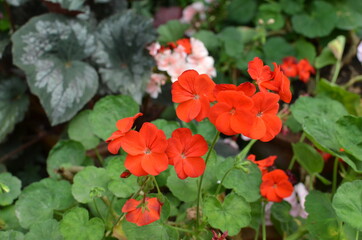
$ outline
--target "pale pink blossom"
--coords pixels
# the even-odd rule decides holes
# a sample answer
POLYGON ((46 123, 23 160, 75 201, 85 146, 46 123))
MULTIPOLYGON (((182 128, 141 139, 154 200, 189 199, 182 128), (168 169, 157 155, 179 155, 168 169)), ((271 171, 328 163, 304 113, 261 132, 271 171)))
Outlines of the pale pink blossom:
POLYGON ((159 70, 168 72, 170 69, 174 68, 174 65, 179 63, 181 61, 185 62, 185 57, 186 59, 187 54, 181 51, 175 52, 170 50, 166 50, 161 53, 158 53, 155 57, 157 64, 159 70))
POLYGON ((151 97, 152 98, 157 98, 159 93, 161 93, 161 86, 165 84, 167 79, 167 76, 163 74, 153 73, 152 72, 150 80, 147 86, 146 91, 151 97))
POLYGON ((235 141, 231 138, 226 138, 222 140, 224 141, 223 142, 228 145, 233 149, 235 150, 239 150, 239 147, 236 141, 235 141))
POLYGON ((361 41, 358 46, 357 51, 357 56, 358 60, 362 63, 362 41, 361 41))
POLYGON ((305 199, 309 192, 308 191, 303 183, 299 183, 294 186, 294 191, 290 197, 283 199, 286 201, 290 203, 291 205, 291 210, 290 212, 291 216, 295 217, 299 216, 303 218, 307 218, 308 214, 305 210, 305 199))
POLYGON ((149 50, 149 54, 152 56, 156 56, 157 53, 161 47, 159 43, 157 42, 155 42, 153 43, 146 48, 149 50))
POLYGON ((192 54, 190 54, 190 58, 195 60, 197 59, 201 59, 208 56, 208 51, 202 41, 199 40, 191 37, 190 42, 192 50, 192 54))
POLYGON ((185 71, 193 68, 185 61, 179 61, 170 68, 168 69, 167 73, 170 75, 172 83, 176 81, 177 81, 178 77, 185 71))
POLYGON ((214 60, 212 57, 208 56, 196 60, 192 58, 188 58, 188 60, 193 66, 200 74, 206 74, 212 77, 215 77, 216 75, 216 71, 214 67, 214 60))
POLYGON ((192 20, 196 14, 199 14, 201 19, 205 19, 205 13, 206 9, 205 5, 201 2, 196 2, 186 7, 183 11, 182 18, 181 17, 180 21, 186 23, 191 23, 192 20))

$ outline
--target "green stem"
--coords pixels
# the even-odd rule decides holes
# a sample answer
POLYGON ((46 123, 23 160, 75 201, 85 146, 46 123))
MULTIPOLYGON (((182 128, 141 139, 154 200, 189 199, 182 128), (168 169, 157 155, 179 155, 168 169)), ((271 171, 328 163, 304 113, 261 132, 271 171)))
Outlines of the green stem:
POLYGON ((104 164, 104 161, 102 157, 99 152, 97 147, 95 147, 94 150, 97 157, 99 161, 101 166, 105 165, 104 164))
POLYGON ((338 161, 339 157, 335 157, 333 168, 333 173, 332 188, 332 196, 333 196, 336 190, 337 180, 338 165, 339 159, 338 161))
POLYGON ((315 173, 315 175, 322 183, 326 185, 330 185, 332 182, 324 177, 318 173, 315 173))
POLYGON ((362 75, 359 75, 355 77, 350 79, 346 84, 342 86, 342 87, 346 89, 356 83, 362 81, 362 75))
POLYGON ((260 225, 258 226, 258 230, 257 230, 255 235, 254 240, 258 240, 259 239, 260 225))
POLYGON ((360 232, 358 228, 356 231, 356 235, 355 240, 359 240, 359 232, 360 232))
MULTIPOLYGON (((196 211, 197 211, 196 222, 196 233, 198 236, 199 232, 199 228, 200 224, 199 225, 200 217, 200 208, 201 192, 202 184, 204 175, 205 174, 201 175, 200 180, 198 186, 197 202, 197 206, 196 211)), ((207 163, 211 154, 212 150, 214 147, 219 136, 220 132, 217 132, 215 135, 215 136, 210 147, 209 147, 205 161, 205 165, 207 166, 207 163)))
POLYGON ((301 226, 298 230, 298 231, 288 236, 285 240, 298 240, 302 238, 302 236, 303 236, 308 233, 307 229, 303 226, 301 226))
POLYGON ((155 176, 152 176, 152 179, 157 189, 159 195, 162 196, 162 192, 161 192, 156 179, 155 180, 155 176))
POLYGON ((262 217, 261 215, 262 219, 262 239, 265 240, 266 240, 266 229, 265 214, 266 202, 263 202, 262 205, 262 217))
POLYGON ((334 85, 335 84, 340 71, 341 65, 341 64, 340 60, 336 60, 338 61, 336 62, 334 71, 333 76, 331 81, 334 85))
POLYGON ((103 216, 100 212, 98 206, 96 202, 96 198, 93 198, 93 203, 94 203, 97 214, 100 216, 104 223, 106 223, 106 221, 103 216))
MULTIPOLYGON (((291 170, 293 167, 295 163, 296 159, 296 158, 295 154, 294 154, 292 159, 291 159, 290 163, 288 167, 288 170, 291 170)), ((306 136, 305 132, 303 132, 300 137, 299 142, 303 142, 306 136)))
POLYGON ((235 167, 233 167, 229 169, 224 175, 221 181, 218 186, 216 191, 215 194, 217 196, 221 188, 223 182, 227 176, 234 168, 235 167))
POLYGON ((314 173, 310 175, 309 190, 310 191, 314 189, 314 185, 315 177, 316 177, 314 173))
POLYGON ((251 148, 257 141, 256 139, 253 139, 249 141, 249 142, 243 149, 236 157, 236 159, 240 161, 244 160, 247 154, 247 152, 248 154, 251 148))
POLYGON ((178 227, 170 225, 169 223, 167 226, 179 231, 190 233, 193 233, 193 231, 191 230, 178 227))

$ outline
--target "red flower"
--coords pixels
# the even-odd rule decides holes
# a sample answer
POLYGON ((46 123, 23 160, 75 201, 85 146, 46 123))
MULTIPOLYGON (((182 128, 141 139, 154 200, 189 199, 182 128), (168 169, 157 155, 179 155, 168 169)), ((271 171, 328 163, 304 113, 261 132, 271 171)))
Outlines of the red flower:
POLYGON ((274 65, 273 80, 267 81, 261 83, 262 88, 261 90, 264 91, 263 89, 268 89, 275 92, 279 95, 281 100, 287 103, 291 102, 292 96, 290 89, 290 82, 288 78, 284 75, 279 66, 275 63, 273 63, 274 65))
POLYGON ((191 54, 192 50, 191 43, 190 44, 190 39, 186 38, 181 39, 177 40, 177 42, 175 42, 179 45, 183 46, 184 48, 184 52, 187 54, 191 54))
POLYGON ((272 166, 273 165, 275 160, 278 157, 276 156, 270 156, 264 159, 256 161, 256 156, 254 154, 250 154, 247 158, 249 160, 258 165, 259 168, 263 175, 267 173, 268 171, 268 167, 272 166))
POLYGON ((229 90, 240 91, 244 93, 247 96, 251 97, 255 93, 256 89, 255 85, 249 82, 244 82, 246 83, 243 83, 238 86, 237 86, 233 84, 217 84, 215 87, 213 92, 215 97, 216 97, 219 92, 229 90))
POLYGON ((309 81, 310 75, 312 72, 313 74, 315 73, 315 69, 310 64, 308 60, 307 59, 303 59, 301 60, 300 60, 297 66, 298 67, 299 75, 299 79, 305 83, 307 83, 309 81))
POLYGON ((148 122, 143 124, 139 132, 133 130, 128 133, 124 138, 122 142, 122 147, 124 151, 128 153, 128 154, 125 160, 125 166, 132 174, 137 176, 152 175, 157 175, 168 168, 168 160, 167 156, 165 152, 167 148, 167 140, 165 135, 163 131, 158 129, 154 124, 148 122))
POLYGON ((179 128, 172 132, 172 137, 168 141, 168 147, 166 152, 169 158, 169 163, 174 166, 177 174, 180 179, 184 179, 188 177, 192 177, 193 178, 201 176, 204 172, 205 168, 205 161, 201 158, 208 150, 208 146, 205 140, 201 135, 197 134, 192 136, 191 130, 187 128, 179 128))
POLYGON ((160 214, 162 205, 156 197, 152 198, 147 197, 142 200, 138 201, 139 200, 131 199, 127 200, 127 201, 122 208, 122 212, 127 214, 126 215, 126 220, 130 222, 134 223, 139 226, 141 226, 149 224, 160 219, 160 214))
POLYGON ((189 122, 194 119, 200 121, 207 117, 209 113, 210 107, 209 101, 213 101, 213 91, 215 84, 208 75, 204 74, 199 75, 197 71, 193 70, 187 70, 181 74, 177 81, 172 84, 172 101, 176 103, 180 103, 176 109, 176 113, 179 119, 186 122, 189 122))
POLYGON ((258 139, 264 142, 272 140, 280 131, 282 127, 282 122, 277 115, 279 107, 278 100, 279 102, 279 96, 273 93, 267 92, 257 92, 252 98, 254 103, 253 108, 249 110, 252 115, 248 121, 252 122, 252 126, 248 126, 248 132, 243 135, 253 139, 258 139))
POLYGON ((273 75, 271 71, 269 66, 263 64, 263 62, 260 58, 256 57, 253 60, 248 63, 248 70, 247 70, 252 79, 255 80, 258 85, 260 90, 264 90, 260 83, 271 80, 273 75))
POLYGON ((218 93, 217 98, 217 103, 211 108, 210 112, 209 119, 215 126, 217 130, 227 135, 234 135, 240 133, 244 135, 247 133, 252 123, 253 116, 250 110, 252 109, 253 103, 250 97, 246 96, 242 91, 225 90, 218 93))
POLYGON ((213 234, 213 238, 210 240, 227 240, 228 232, 228 231, 223 232, 225 233, 220 234, 213 230, 211 230, 213 234))
POLYGON ((294 57, 286 57, 284 58, 283 59, 283 63, 280 65, 281 69, 286 76, 289 77, 296 77, 298 74, 297 59, 294 57))
POLYGON ((139 117, 143 115, 142 113, 138 113, 132 117, 124 118, 120 120, 117 121, 116 125, 118 130, 113 133, 112 134, 106 141, 108 143, 108 151, 112 153, 112 154, 116 154, 118 153, 122 143, 122 141, 124 137, 131 129, 133 125, 135 120, 139 117))
POLYGON ((262 182, 260 186, 260 191, 262 196, 273 202, 281 202, 284 198, 288 197, 292 194, 293 190, 293 188, 292 184, 288 181, 288 177, 284 171, 277 169, 263 175, 262 180, 262 182))

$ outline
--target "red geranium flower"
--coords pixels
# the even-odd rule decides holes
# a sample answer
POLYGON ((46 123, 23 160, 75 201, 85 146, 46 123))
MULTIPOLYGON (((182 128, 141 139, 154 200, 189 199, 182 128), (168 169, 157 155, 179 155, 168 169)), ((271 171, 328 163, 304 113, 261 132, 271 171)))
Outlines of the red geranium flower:
POLYGON ((197 71, 193 70, 187 70, 181 74, 177 81, 172 84, 172 101, 176 103, 180 103, 176 109, 176 113, 179 119, 186 122, 189 122, 194 119, 200 121, 207 117, 209 113, 210 107, 209 101, 213 101, 213 91, 215 84, 208 75, 204 74, 199 75, 197 71))
POLYGON ((293 185, 289 182, 288 177, 284 171, 277 169, 263 175, 262 180, 262 182, 260 186, 260 191, 262 196, 273 202, 281 202, 284 198, 288 197, 292 194, 293 190, 293 185))
POLYGON ((196 134, 192 136, 191 130, 187 128, 179 128, 172 132, 172 137, 168 141, 168 147, 166 152, 169 158, 169 163, 174 166, 177 174, 180 179, 184 179, 188 177, 192 177, 193 178, 201 176, 204 172, 205 168, 205 161, 201 158, 208 150, 208 145, 202 135, 196 134))
POLYGON ((122 208, 122 212, 127 214, 126 215, 126 220, 130 222, 134 223, 139 226, 141 226, 149 224, 160 219, 160 214, 162 205, 156 197, 152 198, 147 197, 142 200, 131 199, 127 200, 127 201, 122 208))
POLYGON ((268 167, 272 166, 273 165, 275 160, 278 157, 276 156, 270 156, 264 159, 260 160, 256 160, 256 156, 254 154, 250 154, 247 158, 249 160, 258 165, 259 168, 263 175, 267 173, 268 171, 268 167))
POLYGON ((305 83, 307 83, 309 81, 310 75, 312 72, 314 75, 315 71, 315 70, 312 65, 310 65, 309 61, 307 59, 304 59, 300 60, 297 66, 298 67, 299 75, 299 79, 305 83))
POLYGON ((217 94, 222 91, 230 90, 239 91, 243 92, 245 95, 250 97, 255 94, 256 89, 255 85, 249 82, 244 82, 246 83, 243 83, 238 86, 237 86, 233 84, 217 84, 215 87, 213 92, 216 99, 217 94))
POLYGON ((296 77, 298 74, 297 59, 294 57, 286 57, 284 58, 283 59, 283 63, 280 65, 281 69, 286 76, 289 77, 296 77))
POLYGON ((113 133, 112 134, 106 141, 108 143, 108 151, 112 153, 112 154, 116 154, 118 153, 120 148, 121 148, 121 144, 124 137, 131 129, 133 125, 135 120, 139 117, 143 115, 142 113, 138 113, 132 117, 124 118, 120 120, 117 121, 116 125, 118 130, 113 133))
POLYGON ((252 123, 253 116, 251 112, 253 102, 250 97, 246 96, 243 92, 239 91, 227 90, 218 93, 217 98, 217 103, 211 108, 209 116, 209 120, 214 124, 218 131, 219 131, 226 135, 234 135, 240 133, 244 135, 247 133, 252 123))
POLYGON ((162 130, 157 129, 155 125, 147 122, 143 124, 139 132, 132 130, 123 138, 122 145, 123 150, 128 153, 128 154, 125 160, 125 166, 132 174, 137 176, 152 175, 157 175, 168 168, 168 160, 167 156, 165 152, 167 148, 167 140, 165 134, 162 130))
POLYGON ((177 42, 175 42, 179 45, 183 46, 184 48, 184 52, 187 54, 191 54, 192 50, 191 43, 190 44, 190 39, 186 38, 181 39, 177 40, 177 42))
POLYGON ((260 90, 265 90, 261 85, 262 82, 268 81, 272 79, 273 74, 271 71, 269 66, 265 65, 261 59, 257 57, 256 56, 253 60, 248 63, 248 70, 247 70, 252 79, 255 80, 258 85, 260 90))
POLYGON ((253 139, 258 139, 264 142, 272 140, 280 131, 282 127, 282 122, 277 115, 279 107, 278 100, 279 102, 279 96, 273 93, 267 92, 257 92, 252 98, 254 103, 253 107, 249 110, 252 115, 249 120, 253 124, 248 126, 248 132, 243 135, 253 139))

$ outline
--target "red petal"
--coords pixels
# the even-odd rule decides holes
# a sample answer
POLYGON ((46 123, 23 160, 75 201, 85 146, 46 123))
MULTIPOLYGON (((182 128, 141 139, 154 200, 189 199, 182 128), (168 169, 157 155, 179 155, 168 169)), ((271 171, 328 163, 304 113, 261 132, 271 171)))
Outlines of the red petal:
POLYGON ((124 167, 129 170, 133 175, 138 176, 144 176, 149 174, 143 169, 143 168, 141 164, 144 157, 144 154, 134 156, 129 154, 128 154, 125 160, 124 167))
POLYGON ((208 151, 208 147, 207 143, 202 135, 198 134, 195 135, 187 139, 187 145, 185 145, 185 152, 184 152, 187 157, 200 157, 204 155, 208 151))
POLYGON ((124 213, 132 211, 136 209, 137 207, 137 206, 142 202, 135 199, 129 199, 129 201, 128 199, 122 208, 122 212, 124 213))
POLYGON ((264 122, 266 126, 266 131, 265 135, 259 139, 264 142, 267 142, 273 139, 281 130, 282 126, 282 122, 280 118, 278 116, 270 114, 265 114, 261 117, 264 122))
POLYGON ((205 166, 205 161, 200 157, 194 157, 192 158, 188 158, 184 159, 184 170, 186 174, 188 176, 193 178, 201 176, 204 173, 206 165, 205 166))
POLYGON ((181 103, 189 100, 194 98, 194 94, 189 90, 182 87, 178 81, 177 81, 172 84, 171 92, 172 96, 172 101, 176 103, 181 103))
POLYGON ((253 139, 259 139, 265 135, 266 133, 266 127, 264 122, 260 117, 256 117, 254 120, 254 121, 249 130, 248 134, 243 134, 246 136, 253 139))
POLYGON ((144 139, 146 147, 147 148, 153 152, 161 153, 165 152, 165 151, 167 147, 167 141, 165 133, 161 130, 158 129, 154 124, 147 122, 142 125, 142 127, 139 132, 143 139, 144 139))
POLYGON ((283 180, 285 181, 282 181, 277 184, 276 193, 279 197, 284 198, 289 197, 293 192, 293 187, 291 183, 287 180, 283 180))
POLYGON ((195 93, 195 89, 194 86, 195 80, 199 75, 199 73, 197 71, 193 70, 186 70, 178 77, 178 81, 181 86, 188 91, 192 93, 195 93))
POLYGON ((146 145, 144 140, 140 134, 140 133, 133 130, 129 131, 129 133, 128 131, 122 139, 122 146, 123 150, 129 154, 134 155, 144 154, 144 152, 146 149, 146 145))
POLYGON ((156 153, 152 152, 149 154, 145 154, 142 160, 141 164, 144 171, 151 175, 155 176, 159 174, 163 171, 167 169, 168 165, 168 158, 166 154, 164 153, 156 153))
POLYGON ((225 112, 218 116, 218 117, 216 120, 215 126, 218 130, 219 131, 226 135, 234 135, 238 133, 234 131, 233 131, 230 125, 231 114, 229 112, 225 112))
POLYGON ((269 66, 264 66, 263 62, 260 58, 256 57, 253 60, 248 63, 248 70, 247 70, 252 79, 256 80, 258 84, 261 82, 270 80, 272 77, 272 73, 269 66))
POLYGON ((196 117, 200 112, 201 108, 201 104, 199 100, 195 100, 193 99, 179 104, 176 109, 176 113, 179 119, 183 120, 181 121, 189 122, 194 119, 196 118, 196 117))
POLYGON ((237 88, 236 90, 238 91, 242 91, 245 95, 250 97, 253 96, 256 90, 256 89, 255 85, 249 82, 245 82, 245 83, 240 84, 237 88))
POLYGON ((120 147, 121 149, 121 144, 123 140, 123 137, 119 137, 119 138, 114 140, 108 144, 108 151, 113 154, 118 154, 119 152, 120 147))
POLYGON ((118 129, 119 130, 124 133, 128 132, 132 127, 134 123, 135 120, 139 117, 143 115, 142 113, 137 113, 132 117, 124 118, 120 120, 117 121, 116 125, 118 129))
POLYGON ((106 139, 107 144, 108 143, 120 137, 123 137, 125 134, 122 132, 118 130, 114 132, 113 132, 111 136, 110 137, 106 139))

